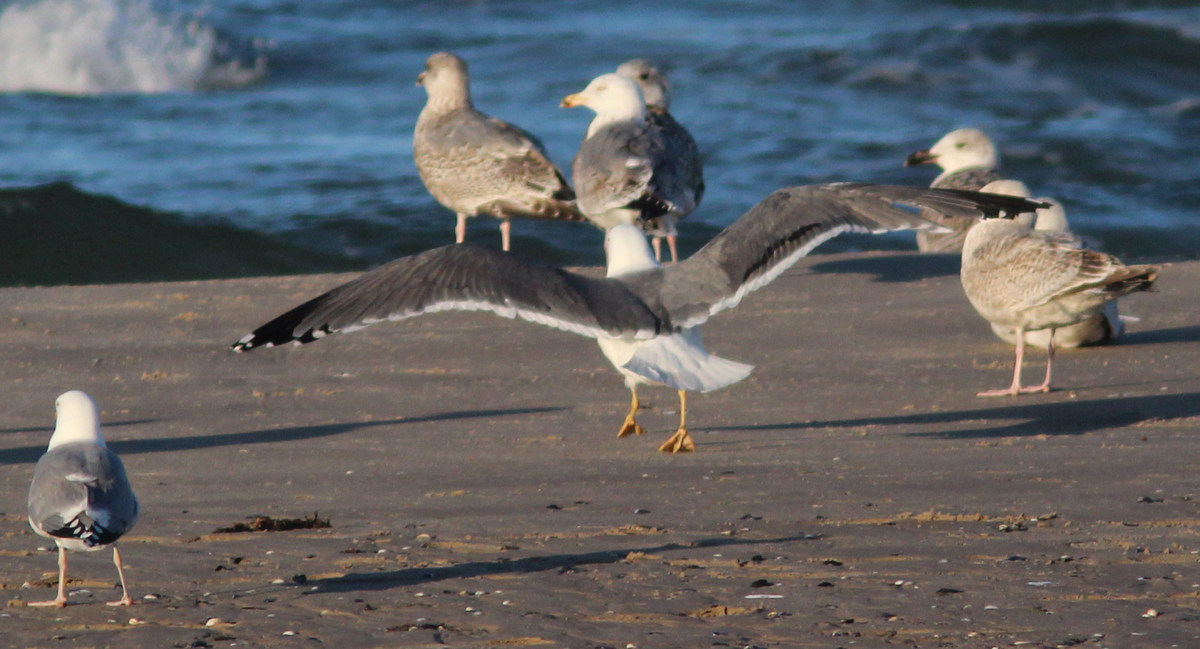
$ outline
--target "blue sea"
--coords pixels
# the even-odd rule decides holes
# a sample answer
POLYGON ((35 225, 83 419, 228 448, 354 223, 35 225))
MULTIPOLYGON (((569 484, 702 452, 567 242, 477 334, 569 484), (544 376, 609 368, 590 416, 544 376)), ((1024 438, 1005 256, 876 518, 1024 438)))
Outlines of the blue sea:
MULTIPOLYGON (((1108 252, 1135 259, 1197 258, 1200 243, 1200 5, 1176 1, 1083 2, 694 0, 676 3, 615 2, 300 0, 19 0, 0 3, 0 285, 172 279, 363 268, 452 241, 454 217, 425 191, 412 163, 412 131, 426 94, 414 83, 429 53, 450 49, 469 62, 476 108, 529 129, 543 140, 554 160, 567 171, 593 114, 559 107, 560 99, 631 57, 652 58, 672 79, 674 116, 694 133, 704 156, 707 193, 701 207, 681 224, 683 253, 693 251, 772 191, 790 185, 846 180, 928 185, 936 169, 902 167, 904 157, 956 127, 979 126, 998 142, 1003 173, 1065 203, 1074 229, 1108 252)), ((515 221, 514 252, 565 265, 602 263, 601 234, 587 225, 515 221)), ((837 239, 819 249, 913 248, 911 234, 837 239)), ((472 219, 468 240, 499 246, 496 220, 472 219)))

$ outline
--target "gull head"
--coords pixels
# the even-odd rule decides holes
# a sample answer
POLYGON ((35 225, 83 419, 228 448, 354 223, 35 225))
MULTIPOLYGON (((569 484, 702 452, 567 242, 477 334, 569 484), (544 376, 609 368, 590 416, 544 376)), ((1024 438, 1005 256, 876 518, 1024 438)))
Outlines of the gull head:
POLYGON ((669 110, 671 98, 670 93, 670 85, 667 77, 656 68, 652 62, 646 59, 633 59, 620 65, 617 69, 617 74, 635 81, 642 94, 647 108, 665 112, 669 110))
MULTIPOLYGON (((1026 198, 1031 198, 1031 192, 1023 182, 1013 179, 999 179, 991 182, 982 187, 979 191, 986 193, 1008 195, 1026 198)), ((1035 213, 1021 213, 1014 217, 1013 220, 1029 227, 1033 227, 1035 220, 1035 213)), ((985 215, 984 218, 1006 218, 1008 214, 1002 213, 992 215, 985 215)))
POLYGON ((629 224, 619 224, 606 231, 605 246, 607 261, 607 270, 606 277, 615 277, 660 266, 656 260, 645 236, 639 227, 629 224))
POLYGON ((998 163, 998 156, 994 145, 989 136, 979 129, 965 128, 952 131, 944 136, 930 149, 915 152, 906 159, 905 166, 929 163, 935 163, 947 173, 951 173, 970 168, 994 169, 998 163))
POLYGON ((98 408, 95 402, 86 392, 74 390, 61 394, 56 400, 56 426, 49 444, 50 449, 62 444, 83 441, 92 442, 103 446, 104 442, 100 430, 100 417, 98 408))
POLYGON ((424 71, 418 75, 417 84, 424 87, 429 97, 430 104, 451 106, 470 105, 468 66, 464 60, 451 52, 439 52, 432 55, 427 59, 424 71))
POLYGON ((568 108, 582 106, 592 109, 597 114, 587 131, 589 137, 602 127, 612 123, 627 121, 645 122, 645 104, 637 85, 633 80, 614 73, 609 73, 598 77, 591 81, 583 91, 569 95, 562 100, 561 106, 568 108))
POLYGON ((1034 200, 1050 204, 1048 208, 1041 208, 1037 210, 1035 229, 1044 232, 1070 232, 1069 223, 1063 205, 1055 199, 1046 197, 1039 197, 1034 200))

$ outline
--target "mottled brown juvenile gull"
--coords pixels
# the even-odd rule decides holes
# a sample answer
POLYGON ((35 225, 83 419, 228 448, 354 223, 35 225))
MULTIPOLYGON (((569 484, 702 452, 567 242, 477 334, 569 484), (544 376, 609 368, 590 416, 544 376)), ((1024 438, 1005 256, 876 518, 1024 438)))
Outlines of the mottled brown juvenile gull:
MULTIPOLYGON (((1125 326, 1119 313, 1118 300, 1114 298, 1106 303, 1102 311, 1083 321, 1054 330, 1054 343, 1056 348, 1073 348, 1114 342, 1123 335, 1125 326)), ((1026 224, 1037 231, 1070 236, 1069 224, 1063 206, 1056 200, 1045 197, 1033 199, 1046 204, 1050 207, 1039 208, 1035 214, 1023 214, 1013 221, 1026 224)), ((987 184, 980 191, 1026 197, 1032 196, 1027 187, 1018 180, 1002 179, 987 184)), ((1043 329, 1034 331, 1027 331, 1024 336, 1025 344, 1043 348, 1047 347, 1050 340, 1050 329, 1043 329)), ((1016 330, 990 322, 993 331, 1001 340, 1016 345, 1016 330)))
POLYGON ((752 367, 710 355, 701 342, 700 325, 713 315, 738 304, 745 295, 767 284, 822 242, 845 231, 874 232, 936 226, 919 215, 926 209, 951 216, 1033 209, 1025 199, 943 190, 856 184, 831 184, 778 189, 688 259, 664 268, 656 262, 642 232, 635 225, 617 223, 606 231, 607 277, 593 278, 473 245, 446 246, 393 261, 286 312, 239 339, 232 347, 239 351, 291 342, 307 343, 334 332, 355 330, 382 320, 397 320, 442 310, 486 310, 505 317, 517 317, 597 339, 603 353, 624 376, 633 402, 618 436, 644 432, 636 421, 639 385, 666 385, 680 392, 680 429, 660 450, 674 452, 694 449, 686 427, 686 391, 712 391, 743 379, 752 367))
POLYGON ((661 139, 667 161, 677 167, 677 174, 682 184, 681 191, 684 198, 675 210, 663 216, 643 222, 643 229, 652 235, 652 242, 656 259, 661 259, 661 241, 666 238, 672 262, 678 260, 676 223, 699 205, 704 194, 703 166, 698 146, 689 131, 675 120, 669 111, 671 101, 670 86, 668 78, 647 59, 634 59, 621 64, 617 69, 617 74, 634 80, 641 92, 646 106, 646 117, 650 135, 661 139))
POLYGON ((28 520, 35 533, 54 540, 58 546, 59 580, 56 600, 33 602, 29 606, 67 606, 66 585, 67 551, 96 551, 111 545, 123 595, 109 606, 132 605, 126 585, 121 557, 115 542, 135 525, 139 515, 139 506, 120 458, 107 448, 101 433, 98 407, 88 394, 80 391, 70 391, 59 396, 56 402, 57 420, 47 451, 38 461, 28 496, 28 520))
POLYGON ((968 231, 962 253, 961 280, 966 295, 978 313, 990 322, 1015 331, 1016 356, 1013 380, 1008 388, 980 392, 978 396, 1012 396, 1024 393, 1050 391, 1055 330, 1090 318, 1101 312, 1109 301, 1126 294, 1149 289, 1160 271, 1158 266, 1126 266, 1110 255, 1081 248, 1077 237, 1041 232, 1007 219, 986 218, 968 231), (1020 381, 1025 344, 1025 332, 1049 329, 1046 375, 1043 383, 1035 387, 1023 387, 1020 381))
POLYGON ((652 223, 672 214, 691 212, 699 198, 689 184, 689 173, 678 166, 664 140, 647 120, 647 110, 635 81, 611 72, 596 78, 583 91, 568 96, 561 101, 564 107, 586 106, 596 112, 571 167, 580 209, 593 223, 605 230, 619 224, 652 223))
MULTIPOLYGON (((998 164, 998 154, 990 137, 981 130, 973 128, 965 128, 952 131, 944 136, 929 149, 915 152, 906 157, 905 167, 935 162, 943 171, 931 183, 932 188, 956 189, 978 191, 985 185, 1002 178, 995 170, 998 164)), ((918 249, 924 252, 953 252, 961 250, 966 231, 975 223, 975 219, 948 219, 942 223, 952 231, 948 233, 917 232, 918 249)))
POLYGON ((464 242, 467 217, 486 215, 501 218, 502 250, 510 250, 511 225, 510 216, 581 221, 585 219, 574 204, 575 194, 561 172, 548 158, 541 142, 525 130, 476 110, 471 101, 467 64, 460 58, 449 52, 440 52, 428 57, 425 71, 419 75, 418 82, 428 92, 428 100, 417 121, 413 143, 415 163, 422 181, 437 201, 457 213, 456 242, 464 242))

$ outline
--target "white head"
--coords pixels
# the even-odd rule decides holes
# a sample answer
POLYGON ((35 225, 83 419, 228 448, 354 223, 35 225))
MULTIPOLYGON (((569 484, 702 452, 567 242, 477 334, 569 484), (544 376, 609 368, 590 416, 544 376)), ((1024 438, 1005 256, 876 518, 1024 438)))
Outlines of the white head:
POLYGON ((961 170, 971 168, 994 169, 998 163, 998 156, 994 145, 989 136, 979 129, 971 128, 954 130, 943 137, 927 152, 932 156, 932 160, 944 170, 951 173, 961 170))
POLYGON ((1034 199, 1041 202, 1049 203, 1051 207, 1038 209, 1036 219, 1035 229, 1040 231, 1051 232, 1069 232, 1069 225, 1063 205, 1054 199, 1045 197, 1034 199))
POLYGON ((49 443, 48 450, 59 445, 72 442, 86 441, 105 446, 100 430, 100 415, 97 405, 89 395, 82 391, 74 390, 61 394, 56 401, 56 426, 49 443))
POLYGON ((419 73, 417 83, 425 88, 429 98, 429 105, 441 109, 469 107, 471 103, 469 88, 469 75, 466 62, 455 54, 448 52, 439 52, 430 56, 427 60, 424 73, 419 73))
POLYGON ((670 93, 670 85, 667 77, 656 68, 651 61, 644 59, 634 59, 621 64, 615 73, 635 81, 642 93, 647 108, 665 112, 669 110, 671 98, 670 93))
POLYGON ((607 261, 607 277, 614 277, 643 270, 654 268, 660 265, 654 256, 646 237, 637 225, 619 224, 606 231, 605 246, 607 261))
POLYGON ((980 189, 981 192, 1031 198, 1031 193, 1026 184, 1018 180, 1008 179, 1000 179, 989 183, 980 189))
MULTIPOLYGON (((1010 179, 1000 179, 989 183, 980 189, 981 192, 1006 195, 1017 196, 1025 198, 1031 198, 1031 193, 1026 185, 1021 181, 1010 179)), ((1034 214, 1029 212, 1017 215, 1012 221, 1020 223, 1028 227, 1033 227, 1035 220, 1034 214)))
POLYGON ((596 116, 589 126, 587 136, 589 137, 605 125, 625 121, 643 122, 645 118, 645 104, 637 84, 632 80, 614 73, 610 73, 594 78, 583 91, 570 95, 563 99, 561 105, 568 108, 584 106, 596 111, 596 116))

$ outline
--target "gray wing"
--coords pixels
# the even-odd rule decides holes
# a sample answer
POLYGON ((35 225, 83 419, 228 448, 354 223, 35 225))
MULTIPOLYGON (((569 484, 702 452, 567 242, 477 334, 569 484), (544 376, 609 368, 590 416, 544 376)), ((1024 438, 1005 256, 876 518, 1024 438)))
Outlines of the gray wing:
POLYGON ((989 183, 1004 178, 993 169, 979 168, 967 168, 948 175, 935 181, 931 187, 942 189, 953 189, 977 191, 989 183))
MULTIPOLYGON (((677 219, 684 217, 698 207, 705 193, 702 161, 698 147, 690 132, 665 111, 648 110, 647 120, 651 130, 662 140, 664 167, 660 186, 672 205, 671 216, 677 219)), ((654 232, 666 229, 664 224, 657 223, 661 219, 652 219, 643 226, 648 231, 654 232)))
MULTIPOLYGON (((573 162, 573 177, 581 210, 592 219, 603 221, 603 216, 614 210, 634 210, 642 220, 660 216, 679 209, 675 201, 680 197, 669 194, 666 188, 676 184, 663 139, 647 123, 619 122, 602 128, 584 141, 573 162)), ((599 222, 603 228, 614 224, 599 222)))
POLYGON ((232 346, 237 351, 292 342, 307 343, 330 333, 353 331, 383 320, 399 320, 437 311, 452 310, 484 310, 505 317, 522 319, 592 337, 652 337, 667 326, 662 318, 617 280, 587 277, 552 266, 529 261, 489 248, 466 243, 446 246, 390 262, 297 307, 259 327, 232 346))
POLYGON ((438 201, 459 213, 584 220, 574 204, 575 194, 563 174, 547 157, 540 140, 518 127, 471 109, 462 109, 420 120, 414 136, 414 158, 423 182, 438 201))
POLYGON ((923 216, 925 209, 947 216, 981 216, 985 214, 1030 212, 1042 204, 1016 197, 949 190, 938 190, 899 186, 839 183, 788 188, 776 191, 745 214, 692 257, 664 269, 659 297, 676 327, 696 325, 719 311, 733 307, 748 293, 767 284, 823 242, 845 231, 877 233, 893 230, 939 228, 923 216))
POLYGON ((28 498, 29 521, 42 533, 56 538, 77 539, 90 547, 111 544, 133 527, 139 517, 139 505, 120 459, 107 448, 87 442, 75 442, 56 447, 42 456, 36 467, 28 498))

